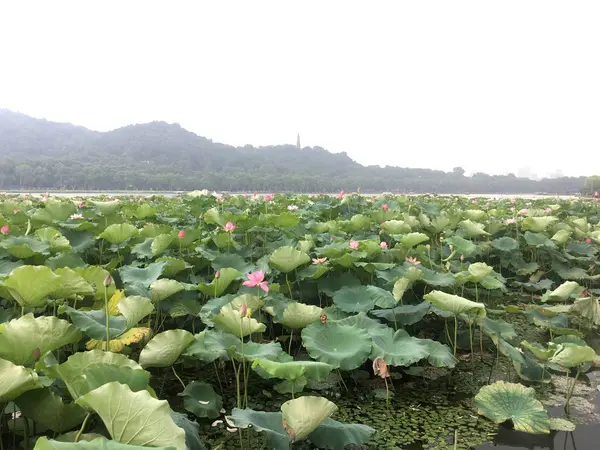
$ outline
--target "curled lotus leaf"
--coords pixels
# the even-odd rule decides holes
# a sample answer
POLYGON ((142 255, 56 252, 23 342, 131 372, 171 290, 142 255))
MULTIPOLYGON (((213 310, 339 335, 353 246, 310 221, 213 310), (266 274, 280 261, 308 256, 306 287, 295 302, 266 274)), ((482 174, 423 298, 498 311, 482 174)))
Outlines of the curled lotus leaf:
POLYGON ((194 340, 194 335, 186 330, 168 330, 154 336, 142 350, 139 357, 139 363, 143 368, 152 367, 168 367, 174 364, 184 351, 191 345, 194 340))
POLYGON ((253 333, 261 333, 266 331, 266 325, 251 317, 242 317, 239 311, 234 309, 230 303, 221 308, 221 310, 219 314, 212 317, 212 320, 216 326, 231 334, 241 338, 249 335, 253 333))
POLYGON ((404 330, 400 329, 395 332, 392 328, 387 327, 372 338, 372 342, 371 359, 382 358, 388 365, 399 366, 409 366, 429 356, 429 347, 427 341, 412 337, 404 330))
POLYGON ((0 357, 15 363, 29 366, 35 362, 36 358, 34 354, 39 348, 39 354, 43 355, 47 352, 55 350, 69 344, 74 344, 81 340, 82 334, 68 321, 51 316, 41 316, 36 318, 30 313, 22 317, 0 325, 0 357))
POLYGON ((509 420, 513 422, 515 430, 535 434, 547 434, 551 431, 548 415, 540 401, 535 398, 534 388, 526 387, 521 384, 499 381, 490 385, 482 387, 475 397, 478 413, 498 424, 509 420))
POLYGON ((334 366, 343 370, 350 370, 358 368, 368 359, 371 352, 372 340, 368 332, 356 326, 345 325, 333 322, 328 322, 325 324, 316 321, 302 330, 302 341, 310 356, 314 359, 334 366))
POLYGON ((233 268, 224 268, 219 271, 219 276, 209 283, 199 284, 197 289, 205 294, 214 297, 218 297, 225 292, 225 291, 233 281, 241 276, 243 274, 241 272, 233 268))
POLYGON ((263 307, 264 303, 264 300, 254 295, 249 294, 245 294, 236 297, 231 301, 231 305, 233 308, 238 310, 244 305, 252 311, 256 311, 263 307))
POLYGON ((310 262, 310 256, 307 254, 290 246, 285 246, 279 248, 272 253, 269 260, 271 266, 284 273, 288 273, 294 270, 300 266, 310 262))
POLYGON ((440 291, 433 291, 422 297, 441 310, 449 312, 455 315, 465 314, 478 317, 485 317, 486 315, 485 304, 474 302, 459 296, 450 294, 440 291))
POLYGON ((577 313, 583 317, 589 320, 596 325, 600 325, 600 305, 598 300, 599 299, 591 296, 590 297, 586 297, 575 300, 575 302, 572 307, 572 311, 577 313))
POLYGON ((328 375, 335 367, 326 363, 311 361, 295 361, 281 362, 262 359, 258 359, 253 363, 253 367, 261 367, 267 374, 273 377, 293 381, 303 377, 319 382, 327 379, 328 375))
POLYGON ((108 216, 113 214, 117 212, 122 205, 119 199, 104 201, 92 201, 94 200, 89 201, 89 204, 94 207, 98 213, 104 216, 108 216))
POLYGON ((468 269, 469 277, 472 281, 476 282, 480 281, 493 272, 493 268, 482 262, 477 262, 469 265, 468 269))
POLYGON ((118 311, 125 317, 127 326, 130 329, 137 325, 143 318, 151 314, 155 310, 151 300, 145 297, 137 296, 129 296, 119 300, 117 307, 118 311))
POLYGON ((412 232, 414 233, 409 233, 405 235, 400 239, 400 243, 403 247, 410 248, 429 240, 429 236, 423 233, 417 232, 412 232))
POLYGON ((325 420, 338 410, 337 406, 332 402, 323 397, 309 396, 304 396, 285 402, 281 406, 283 425, 292 442, 303 440, 311 433, 325 420))
POLYGON ((489 236, 489 233, 484 230, 484 224, 478 223, 467 219, 459 223, 460 229, 464 232, 467 237, 489 236))
POLYGON ((314 305, 307 305, 302 303, 294 302, 288 305, 284 310, 280 322, 289 328, 296 329, 304 328, 310 324, 319 320, 321 315, 323 312, 322 308, 314 305))
POLYGON ((127 386, 115 381, 106 384, 78 398, 76 404, 95 411, 100 417, 113 439, 125 444, 161 446, 173 446, 177 450, 187 450, 184 430, 176 425, 171 417, 168 401, 154 399, 149 392, 145 390, 134 392, 127 386), (127 409, 121 405, 128 405, 127 409))
POLYGON ((136 227, 128 223, 123 223, 119 224, 113 224, 107 227, 99 236, 101 238, 109 242, 114 245, 118 245, 137 235, 139 231, 136 227))
POLYGON ((548 360, 549 362, 563 367, 570 368, 579 366, 584 363, 589 362, 593 362, 597 357, 594 349, 586 345, 580 345, 567 342, 559 345, 554 355, 548 360))
POLYGON ((4 283, 4 285, 9 291, 12 297, 18 302, 21 307, 40 307, 45 306, 47 298, 59 287, 60 277, 53 272, 50 268, 43 266, 26 266, 18 267, 12 271, 4 283))
POLYGON ((566 301, 580 286, 577 282, 573 281, 566 281, 552 291, 548 292, 542 296, 542 302, 566 301))
POLYGON ((0 403, 4 403, 16 399, 22 394, 28 391, 41 388, 42 384, 36 372, 21 365, 17 365, 8 360, 0 359, 0 403))
POLYGON ((523 231, 529 230, 535 232, 542 232, 554 223, 558 222, 558 218, 553 216, 545 216, 541 217, 528 217, 524 219, 521 226, 523 231))
MULTIPOLYGON (((46 437, 42 437, 37 440, 34 450, 143 450, 149 448, 145 446, 124 444, 113 440, 109 440, 102 436, 95 434, 82 434, 78 442, 68 441, 60 441, 58 437, 54 441, 46 437)), ((177 450, 172 446, 162 446, 160 447, 153 447, 154 450, 177 450)), ((75 432, 72 437, 74 441, 76 433, 75 432)))
POLYGON ((243 346, 240 340, 235 346, 235 350, 234 357, 238 360, 254 361, 255 360, 261 358, 272 360, 276 360, 283 350, 280 343, 276 342, 261 343, 249 341, 243 344, 243 346))

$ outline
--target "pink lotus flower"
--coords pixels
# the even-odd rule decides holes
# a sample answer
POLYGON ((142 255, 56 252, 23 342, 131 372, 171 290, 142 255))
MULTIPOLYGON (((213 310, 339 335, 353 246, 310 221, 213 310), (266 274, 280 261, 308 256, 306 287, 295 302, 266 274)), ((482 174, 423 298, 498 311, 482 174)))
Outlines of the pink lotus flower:
POLYGON ((383 204, 382 207, 382 208, 386 213, 389 209, 389 205, 387 204, 383 204))
POLYGON ((19 209, 14 209, 13 211, 13 215, 17 215, 20 211, 19 209))
POLYGON ((271 202, 273 199, 275 197, 271 194, 266 194, 264 197, 265 202, 271 202))
POLYGON ((242 304, 240 307, 240 315, 243 319, 246 315, 248 310, 248 308, 246 304, 242 304))
POLYGON ((327 260, 327 258, 325 257, 323 258, 313 258, 312 261, 313 264, 322 264, 326 262, 327 260))
POLYGON ((256 271, 246 275, 247 281, 244 282, 243 285, 249 287, 258 287, 268 294, 269 291, 268 282, 263 280, 265 275, 263 271, 256 271))
POLYGON ((345 193, 344 190, 342 190, 338 193, 337 198, 339 199, 343 199, 345 193))
POLYGON ((505 225, 508 225, 516 223, 516 219, 514 218, 509 218, 504 221, 505 225))
POLYGON ((545 209, 546 214, 547 213, 551 213, 552 211, 552 209, 548 207, 548 208, 545 209))
POLYGON ((380 247, 383 249, 387 249, 388 247, 388 246, 387 242, 384 241, 380 243, 380 247))
POLYGON ((590 238, 586 238, 585 242, 587 243, 585 244, 591 244, 592 240, 590 238))
POLYGON ((185 238, 185 229, 184 231, 183 229, 178 232, 178 237, 181 241, 182 240, 185 238))
POLYGON ((350 248, 355 249, 357 249, 359 246, 359 242, 354 240, 351 240, 349 244, 350 248))
POLYGON ((294 205, 290 205, 286 208, 290 211, 294 211, 298 209, 298 206, 294 205))
POLYGON ((0 233, 2 233, 4 235, 8 234, 10 230, 9 229, 8 225, 5 225, 0 228, 0 233))
POLYGON ((410 263, 414 265, 419 265, 422 263, 415 257, 409 257, 405 258, 405 261, 410 263))
POLYGON ((218 279, 220 276, 220 271, 216 271, 215 275, 215 279, 218 279))
POLYGON ((511 199, 510 202, 511 204, 515 204, 516 203, 516 199, 511 199))
POLYGON ((82 201, 78 203, 77 206, 79 208, 83 208, 87 206, 87 204, 83 201, 82 201))
POLYGON ((72 214, 70 217, 71 220, 82 220, 84 218, 82 214, 72 214))
POLYGON ((227 222, 223 228, 225 232, 233 232, 237 227, 231 222, 227 222))
POLYGON ((526 208, 524 208, 520 210, 518 214, 523 215, 527 215, 528 213, 528 209, 526 208))
POLYGON ((474 199, 470 202, 473 204, 477 204, 477 200, 474 199))

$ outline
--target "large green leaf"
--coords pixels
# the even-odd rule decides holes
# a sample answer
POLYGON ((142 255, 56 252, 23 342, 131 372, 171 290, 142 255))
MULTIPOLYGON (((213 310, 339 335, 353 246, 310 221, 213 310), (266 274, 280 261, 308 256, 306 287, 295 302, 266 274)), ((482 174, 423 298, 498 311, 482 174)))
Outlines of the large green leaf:
POLYGON ((284 428, 292 442, 303 440, 320 425, 323 421, 331 416, 339 408, 332 402, 323 397, 309 396, 304 396, 285 402, 281 406, 284 428))
POLYGON ((441 310, 450 312, 455 315, 464 314, 479 317, 485 317, 486 314, 485 305, 465 299, 465 298, 440 291, 432 291, 424 296, 423 298, 428 301, 441 310))
POLYGON ((407 234, 400 239, 400 243, 403 247, 410 248, 429 240, 429 237, 423 233, 416 232, 407 234))
POLYGON ((152 301, 156 303, 165 299, 185 289, 184 285, 179 282, 175 280, 164 278, 166 279, 160 279, 155 281, 150 285, 151 289, 152 301))
POLYGON ((92 285, 86 281, 83 277, 70 268, 66 267, 62 268, 57 268, 54 273, 60 277, 57 287, 51 295, 56 298, 60 299, 69 297, 73 295, 88 296, 94 295, 95 291, 92 285))
POLYGON ((468 219, 459 223, 459 226, 463 231, 467 237, 489 236, 489 233, 484 230, 484 224, 477 223, 468 219))
MULTIPOLYGON (((36 442, 34 450, 143 450, 149 448, 145 446, 124 444, 113 440, 109 440, 103 437, 88 441, 81 439, 78 443, 70 442, 63 442, 56 440, 51 440, 45 437, 41 437, 36 442)), ((161 447, 152 447, 156 450, 179 450, 175 447, 171 446, 165 446, 161 447)))
POLYGON ((469 265, 468 270, 470 280, 474 282, 479 282, 487 276, 493 272, 493 268, 482 262, 477 262, 469 265))
POLYGON ((570 296, 574 292, 580 287, 578 283, 574 281, 567 281, 562 284, 552 291, 545 293, 541 300, 544 302, 562 301, 566 301, 570 296))
POLYGON ((495 345, 499 345, 498 343, 498 339, 510 340, 516 337, 517 335, 513 325, 506 322, 500 319, 495 320, 485 317, 480 323, 481 326, 484 332, 491 338, 495 345))
POLYGON ((370 314, 377 317, 383 318, 389 322, 401 326, 412 325, 418 322, 429 312, 431 305, 428 301, 424 301, 416 305, 400 305, 392 309, 373 310, 370 314))
POLYGON ((490 243, 492 247, 503 252, 509 252, 517 250, 519 247, 519 242, 514 239, 508 236, 504 236, 494 240, 490 243))
POLYGON ((387 364, 395 366, 409 366, 429 356, 429 347, 427 342, 410 336, 405 330, 400 329, 395 332, 392 328, 388 327, 372 337, 372 342, 371 359, 380 358, 384 360, 387 364))
POLYGON ((28 366, 34 363, 36 359, 34 354, 37 348, 41 355, 57 349, 65 345, 76 343, 80 341, 82 335, 73 325, 66 321, 52 316, 43 316, 35 318, 31 313, 13 320, 0 326, 0 358, 8 359, 14 363, 28 366))
POLYGON ((333 296, 333 301, 335 305, 345 312, 369 312, 377 306, 384 308, 390 308, 396 306, 396 301, 390 292, 372 285, 351 287, 345 287, 335 292, 333 296))
POLYGON ((36 231, 35 234, 41 242, 43 242, 49 245, 52 251, 69 251, 71 247, 70 243, 58 230, 51 228, 43 228, 36 231))
POLYGON ((24 259, 48 253, 50 245, 30 236, 10 236, 0 242, 0 248, 5 249, 8 253, 16 258, 24 259))
POLYGON ((501 423, 509 420, 513 422, 515 430, 529 433, 546 434, 550 433, 550 425, 548 416, 541 402, 536 399, 534 389, 518 384, 499 381, 490 385, 482 387, 475 397, 478 413, 485 416, 496 423, 501 423))
POLYGON ((182 396, 185 409, 195 415, 196 417, 213 419, 219 417, 223 403, 220 395, 216 394, 211 385, 204 382, 193 381, 185 387, 184 391, 178 395, 182 396))
POLYGON ((269 260, 270 264, 278 270, 284 273, 290 272, 302 265, 310 262, 310 257, 309 255, 290 246, 285 246, 279 248, 272 253, 269 260))
POLYGON ((113 279, 110 285, 105 289, 104 283, 108 276, 110 275, 108 271, 101 267, 97 266, 89 266, 87 267, 79 267, 74 269, 76 273, 83 277, 85 280, 95 288, 94 300, 104 301, 105 295, 110 299, 117 289, 113 279))
POLYGON ((319 322, 315 322, 302 330, 302 341, 310 356, 314 359, 318 361, 327 363, 343 370, 350 370, 355 369, 362 365, 370 355, 372 342, 368 332, 356 326, 342 325, 334 322, 330 322, 323 324, 319 322))
POLYGON ((335 367, 326 363, 311 361, 293 361, 281 362, 262 359, 256 359, 253 364, 253 368, 259 367, 263 369, 268 375, 272 377, 294 381, 303 376, 317 382, 325 380, 329 374, 335 367))
POLYGON ((284 310, 280 322, 290 328, 296 329, 303 328, 312 323, 318 321, 323 311, 320 307, 313 305, 307 305, 302 303, 294 302, 288 305, 284 310))
POLYGON ((275 412, 255 411, 251 409, 242 409, 234 408, 231 415, 228 417, 229 421, 237 427, 242 429, 251 427, 258 432, 264 432, 267 436, 269 449, 276 450, 290 450, 290 439, 286 431, 283 426, 282 412, 275 412))
POLYGON ((106 352, 99 350, 93 350, 89 351, 76 353, 72 355, 63 364, 45 364, 42 368, 43 372, 49 376, 62 379, 74 400, 89 391, 89 386, 87 383, 86 370, 91 367, 96 367, 99 365, 105 365, 121 367, 127 367, 134 370, 141 369, 140 365, 126 356, 118 353, 106 352))
POLYGON ((542 232, 551 225, 558 221, 558 218, 553 216, 546 216, 542 217, 528 217, 524 219, 521 226, 523 231, 530 230, 534 232, 542 232))
POLYGON ((266 331, 266 325, 251 317, 242 317, 239 310, 234 309, 230 303, 221 308, 220 314, 212 317, 212 320, 215 324, 218 327, 229 333, 241 338, 249 335, 253 333, 261 333, 266 331))
POLYGON ((158 334, 151 339, 141 352, 139 358, 139 363, 143 368, 152 367, 168 367, 174 364, 180 356, 194 340, 194 335, 188 331, 179 329, 177 330, 169 330, 158 334))
POLYGON ((64 404, 62 398, 48 388, 44 388, 26 392, 19 397, 16 402, 24 416, 40 425, 57 433, 62 433, 69 430, 82 423, 86 413, 82 408, 74 404, 64 404))
POLYGON ((595 350, 589 346, 570 343, 559 344, 555 353, 549 360, 549 362, 564 367, 569 368, 576 367, 586 362, 592 362, 597 359, 595 350))
POLYGON ((347 424, 328 418, 321 423, 307 438, 320 449, 343 450, 351 446, 360 446, 367 443, 376 430, 366 425, 360 424, 347 424))
POLYGON ((14 299, 23 307, 39 307, 44 306, 47 298, 57 289, 60 278, 50 268, 43 266, 22 266, 13 270, 6 280, 5 285, 14 299))
POLYGON ((140 368, 136 369, 130 367, 98 363, 86 367, 84 371, 85 385, 81 392, 87 393, 105 384, 115 381, 128 386, 132 391, 136 392, 142 390, 147 389, 150 377, 150 373, 140 368))
POLYGON ((169 247, 175 238, 172 234, 160 234, 153 239, 151 246, 151 250, 152 256, 162 255, 169 247))
POLYGON ((596 325, 600 324, 600 307, 598 299, 591 296, 577 299, 573 305, 571 310, 578 313, 583 317, 589 320, 596 325))
POLYGON ((35 372, 20 365, 16 365, 7 360, 0 359, 0 405, 15 399, 25 392, 35 389, 36 390, 42 387, 42 384, 35 372))
MULTIPOLYGON (((104 310, 90 310, 86 311, 74 309, 68 306, 65 310, 69 315, 74 326, 83 332, 92 339, 101 340, 106 340, 106 314, 104 310)), ((109 314, 108 320, 109 328, 109 337, 111 340, 127 331, 127 321, 125 317, 121 316, 114 316, 109 314)))
POLYGON ((421 340, 427 344, 429 353, 427 357, 429 363, 436 367, 443 367, 454 368, 457 362, 457 360, 448 346, 436 341, 426 339, 421 340))
POLYGON ((122 443, 157 447, 166 446, 172 446, 179 450, 186 450, 185 432, 174 423, 171 417, 169 403, 164 400, 157 400, 147 391, 132 392, 128 386, 115 382, 111 382, 92 391, 77 399, 76 403, 81 406, 92 409, 100 416, 112 438, 122 443))
POLYGON ((207 284, 198 284, 198 289, 205 294, 210 296, 217 297, 221 295, 229 286, 234 280, 240 277, 243 274, 237 270, 233 268, 224 268, 219 271, 219 276, 214 279, 211 283, 207 284))
POLYGON ((210 329, 207 329, 195 335, 194 340, 184 353, 185 356, 192 356, 203 362, 212 362, 218 359, 229 359, 229 349, 236 348, 241 343, 239 338, 231 334, 215 331, 210 329))
POLYGON ((130 329, 138 324, 142 318, 146 317, 154 311, 154 306, 151 300, 145 297, 137 296, 130 296, 120 300, 117 306, 120 313, 125 317, 127 329, 130 329))
POLYGON ((161 276, 165 263, 163 262, 156 262, 147 265, 147 267, 143 268, 128 266, 123 267, 119 270, 122 280, 125 285, 134 285, 138 284, 143 286, 148 287, 161 276))
POLYGON ((117 245, 122 243, 138 234, 138 231, 136 227, 130 224, 126 223, 120 224, 113 224, 107 227, 98 237, 104 239, 112 244, 117 245))

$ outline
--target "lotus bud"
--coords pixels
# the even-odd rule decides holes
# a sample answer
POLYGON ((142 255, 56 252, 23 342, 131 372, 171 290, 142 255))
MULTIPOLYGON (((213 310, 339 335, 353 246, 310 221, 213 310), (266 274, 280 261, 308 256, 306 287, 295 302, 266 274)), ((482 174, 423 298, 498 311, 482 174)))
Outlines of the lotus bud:
POLYGON ((455 251, 454 250, 454 247, 451 243, 449 246, 451 252, 455 251))
POLYGON ((429 252, 431 248, 430 244, 427 244, 425 247, 425 249, 429 252))
POLYGON ((327 322, 327 315, 324 313, 323 312, 320 316, 320 320, 322 324, 326 324, 327 322))
POLYGON ((113 281, 109 273, 104 280, 104 287, 108 288, 112 283, 113 281))
POLYGON ((246 304, 242 304, 240 307, 240 315, 242 318, 246 316, 248 309, 247 305, 246 304))
POLYGON ((182 240, 185 238, 185 232, 183 229, 178 232, 178 237, 181 241, 182 240))
POLYGON ((460 257, 461 262, 465 261, 464 260, 464 255, 461 254, 460 257))
POLYGON ((440 236, 439 241, 441 243, 445 242, 444 241, 444 237, 442 236, 440 236))
POLYGON ((41 351, 39 347, 33 351, 33 358, 36 363, 40 358, 41 356, 41 351))
POLYGON ((220 276, 220 271, 217 271, 215 274, 215 279, 218 279, 220 276))

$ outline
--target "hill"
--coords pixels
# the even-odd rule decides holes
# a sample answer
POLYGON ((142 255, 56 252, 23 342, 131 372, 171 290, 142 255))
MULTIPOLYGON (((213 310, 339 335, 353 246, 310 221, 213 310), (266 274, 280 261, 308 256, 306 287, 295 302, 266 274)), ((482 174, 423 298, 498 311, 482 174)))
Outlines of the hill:
POLYGON ((331 153, 320 147, 299 149, 295 146, 235 147, 215 142, 188 131, 178 125, 159 122, 128 126, 107 132, 98 132, 70 124, 52 122, 0 109, 0 189, 54 189, 109 190, 129 189, 180 190, 208 189, 231 191, 266 191, 335 192, 341 189, 372 192, 505 193, 537 193, 569 194, 579 192, 585 183, 585 177, 568 177, 535 181, 513 176, 490 176, 483 174, 465 177, 459 167, 452 172, 394 167, 362 166, 354 161, 345 153, 331 153))

